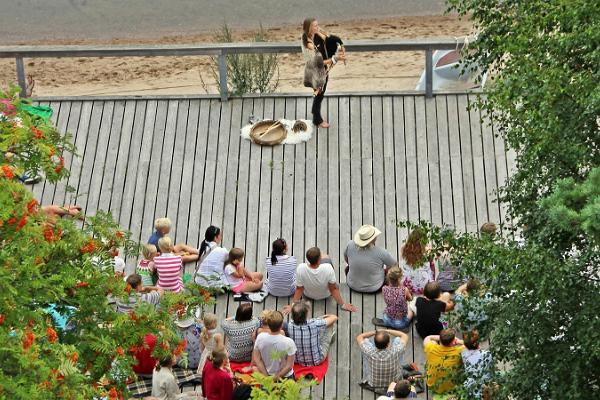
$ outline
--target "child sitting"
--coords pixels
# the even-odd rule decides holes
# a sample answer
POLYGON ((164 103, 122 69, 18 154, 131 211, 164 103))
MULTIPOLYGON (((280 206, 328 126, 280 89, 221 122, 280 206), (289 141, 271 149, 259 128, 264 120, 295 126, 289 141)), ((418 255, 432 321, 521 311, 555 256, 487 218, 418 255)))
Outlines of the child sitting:
POLYGON ((406 329, 410 324, 413 314, 412 310, 408 306, 407 302, 412 299, 412 295, 409 289, 402 285, 403 279, 402 270, 397 266, 391 268, 387 275, 387 285, 383 286, 382 291, 383 297, 386 304, 383 315, 383 319, 384 325, 393 329, 406 329))
POLYGON ((161 254, 154 258, 155 267, 159 277, 158 282, 158 286, 167 291, 178 293, 183 290, 183 282, 181 274, 182 268, 182 256, 173 254, 173 247, 171 239, 167 236, 160 238, 158 243, 161 254))
POLYGON ((469 397, 478 399, 482 398, 485 385, 487 385, 491 379, 492 358, 491 353, 487 350, 481 350, 479 347, 479 333, 475 330, 464 334, 464 345, 466 349, 462 351, 461 356, 465 372, 467 377, 463 385, 469 394, 469 397))
POLYGON ((153 373, 152 380, 152 390, 151 394, 154 398, 169 400, 177 400, 200 399, 204 398, 198 393, 194 392, 187 392, 181 393, 177 380, 173 373, 172 368, 176 363, 176 358, 173 354, 160 360, 153 373))
MULTIPOLYGON (((216 315, 211 313, 206 313, 203 318, 203 326, 200 337, 200 346, 202 350, 198 366, 197 373, 202 375, 205 363, 214 350, 217 349, 224 348, 224 343, 222 335, 216 331, 218 320, 216 315)), ((229 364, 225 367, 228 368, 229 364)))
MULTIPOLYGON (((155 231, 148 240, 148 244, 151 244, 155 246, 160 250, 158 243, 161 238, 169 234, 171 230, 172 224, 170 218, 158 218, 155 222, 155 231)), ((178 255, 182 256, 183 263, 193 262, 198 260, 199 256, 199 250, 185 244, 178 244, 173 247, 172 253, 178 255)))
POLYGON ((252 292, 257 291, 261 289, 263 284, 262 280, 264 276, 259 272, 251 272, 246 269, 243 264, 244 256, 244 251, 239 248, 232 248, 224 265, 224 272, 223 283, 230 286, 233 293, 252 292))
POLYGON ((438 282, 428 282, 423 291, 425 297, 420 297, 416 299, 416 311, 417 318, 416 327, 417 331, 422 338, 432 335, 438 335, 444 327, 440 319, 441 313, 449 311, 455 307, 448 292, 442 293, 438 282))
POLYGON ((136 273, 142 277, 142 284, 145 286, 151 286, 155 284, 153 277, 155 270, 154 257, 158 256, 158 252, 156 246, 151 244, 147 244, 142 247, 142 253, 143 259, 140 260, 136 268, 136 273))

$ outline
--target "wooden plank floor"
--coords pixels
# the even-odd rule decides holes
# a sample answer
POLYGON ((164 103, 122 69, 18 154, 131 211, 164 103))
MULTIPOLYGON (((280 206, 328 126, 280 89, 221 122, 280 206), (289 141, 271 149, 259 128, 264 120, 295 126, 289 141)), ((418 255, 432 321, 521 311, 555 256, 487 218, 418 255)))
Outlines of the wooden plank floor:
MULTIPOLYGON (((55 109, 53 117, 59 128, 72 134, 80 156, 65 159, 72 173, 68 181, 55 186, 42 181, 31 188, 43 204, 79 203, 92 213, 99 209, 110 210, 123 227, 132 231, 134 239, 145 241, 152 231, 154 218, 169 216, 174 223, 174 239, 197 247, 209 223, 224 228, 224 246, 245 248, 247 268, 262 271, 273 240, 284 236, 291 252, 302 263, 306 249, 316 244, 331 255, 341 284, 342 295, 361 309, 357 314, 340 313, 332 300, 314 303, 314 314, 339 313, 336 341, 330 349, 330 369, 324 382, 314 389, 314 398, 373 399, 375 395, 361 389, 361 355, 354 338, 362 331, 373 329, 371 318, 382 313, 384 305, 381 295, 362 295, 348 290, 341 262, 344 248, 356 229, 364 223, 376 224, 383 232, 380 243, 396 256, 408 232, 395 226, 397 221, 422 219, 452 225, 460 230, 474 232, 485 220, 504 224, 505 208, 496 202, 494 192, 511 171, 514 157, 506 153, 503 141, 494 136, 494 131, 476 110, 467 109, 475 95, 439 95, 430 100, 418 95, 354 96, 327 96, 323 105, 332 125, 329 130, 319 130, 308 143, 263 148, 240 138, 239 131, 251 115, 267 118, 307 118, 311 101, 305 97, 273 97, 234 99, 224 104, 215 99, 165 99, 79 100, 75 98, 42 103, 55 109), (66 190, 67 184, 75 189, 74 194, 66 190)), ((404 361, 417 363, 423 368, 422 340, 412 328, 404 361)), ((222 317, 233 315, 237 304, 224 295, 214 310, 222 317)), ((290 300, 270 298, 255 307, 257 315, 264 308, 280 308, 290 300)), ((130 269, 136 260, 127 260, 130 269)))

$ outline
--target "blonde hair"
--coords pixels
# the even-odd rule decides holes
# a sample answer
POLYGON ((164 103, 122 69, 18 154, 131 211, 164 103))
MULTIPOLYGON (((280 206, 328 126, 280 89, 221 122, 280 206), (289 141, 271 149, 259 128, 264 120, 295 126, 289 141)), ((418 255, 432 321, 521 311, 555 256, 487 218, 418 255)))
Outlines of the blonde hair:
POLYGON ((171 251, 173 246, 172 239, 168 236, 164 236, 158 240, 158 245, 159 248, 162 253, 167 253, 171 251))
POLYGON ((152 254, 157 252, 157 249, 155 245, 149 244, 147 244, 142 247, 142 254, 145 260, 146 259, 150 259, 152 255, 152 254))
POLYGON ((155 220, 155 224, 154 225, 157 230, 164 228, 171 228, 172 224, 171 220, 169 218, 163 217, 165 218, 159 218, 155 220))
POLYGON ((204 344, 205 343, 210 339, 210 338, 208 330, 216 328, 218 320, 216 315, 211 313, 205 313, 203 319, 203 325, 204 325, 201 332, 201 338, 204 344), (210 326, 211 328, 208 327, 210 326))
POLYGON ((259 318, 262 324, 265 325, 267 324, 267 320, 268 320, 273 310, 264 309, 260 314, 259 318))
POLYGON ((388 284, 392 286, 400 286, 401 282, 401 279, 403 275, 402 271, 398 266, 394 266, 388 271, 387 278, 388 284))

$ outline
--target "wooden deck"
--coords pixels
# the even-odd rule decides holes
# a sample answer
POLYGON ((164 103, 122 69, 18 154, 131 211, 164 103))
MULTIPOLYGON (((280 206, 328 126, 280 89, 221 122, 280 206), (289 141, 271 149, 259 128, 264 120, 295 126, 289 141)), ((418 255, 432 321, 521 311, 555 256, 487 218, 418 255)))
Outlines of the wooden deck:
MULTIPOLYGON (((240 127, 246 124, 249 115, 294 119, 310 115, 310 97, 269 97, 236 99, 223 103, 216 99, 121 99, 99 100, 66 99, 42 103, 55 109, 54 118, 60 130, 70 132, 81 156, 65 160, 72 174, 67 183, 55 186, 44 182, 34 185, 33 191, 43 204, 79 203, 89 215, 100 209, 108 210, 137 239, 145 241, 152 232, 154 218, 168 216, 173 220, 175 241, 197 245, 210 223, 224 228, 223 246, 245 248, 247 267, 262 270, 273 239, 285 237, 292 254, 302 261, 306 249, 316 244, 331 255, 341 284, 342 297, 360 307, 359 313, 338 312, 333 300, 315 302, 313 314, 339 313, 336 341, 330 349, 330 369, 324 382, 314 390, 316 399, 374 399, 373 393, 361 390, 361 355, 354 338, 363 331, 372 330, 371 318, 382 313, 384 304, 381 295, 364 295, 349 292, 340 262, 345 245, 359 225, 370 222, 384 231, 378 243, 396 255, 408 232, 396 227, 396 221, 424 219, 456 226, 461 231, 475 231, 484 221, 505 222, 505 209, 495 201, 494 190, 503 183, 514 162, 488 124, 480 122, 480 112, 467 108, 474 95, 450 94, 427 99, 418 95, 327 96, 322 104, 332 128, 319 131, 307 144, 261 147, 240 138, 240 127), (75 188, 75 194, 66 192, 66 184, 75 188)), ((423 369, 422 341, 413 330, 405 355, 405 361, 416 361, 423 369)), ((223 317, 232 315, 237 304, 223 295, 217 303, 215 312, 223 317)), ((265 308, 282 308, 290 299, 268 297, 264 303, 255 306, 256 313, 265 308)))

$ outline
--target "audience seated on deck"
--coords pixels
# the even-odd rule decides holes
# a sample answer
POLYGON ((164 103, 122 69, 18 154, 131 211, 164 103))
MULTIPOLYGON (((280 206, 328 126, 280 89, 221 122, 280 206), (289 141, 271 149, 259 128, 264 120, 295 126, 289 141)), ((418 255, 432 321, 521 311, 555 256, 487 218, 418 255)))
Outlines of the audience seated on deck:
POLYGON ((386 306, 383 312, 383 324, 389 328, 402 330, 408 328, 413 317, 413 312, 408 306, 408 302, 412 299, 412 295, 408 289, 402 284, 402 270, 396 266, 390 269, 386 277, 387 283, 382 289, 382 293, 386 306))
POLYGON ((271 376, 276 379, 285 378, 294 378, 294 372, 293 368, 297 348, 293 340, 285 336, 280 334, 283 324, 283 315, 278 311, 272 311, 267 319, 267 323, 269 327, 269 332, 265 332, 258 334, 254 347, 252 364, 256 366, 256 370, 262 374, 271 376))
MULTIPOLYGON (((345 303, 341 295, 331 260, 328 255, 322 253, 318 247, 312 247, 306 253, 306 257, 307 263, 299 264, 297 269, 296 288, 293 299, 293 303, 299 302, 303 295, 307 298, 315 300, 322 300, 332 296, 340 308, 344 310, 354 312, 358 310, 355 306, 350 303, 345 303)), ((283 309, 285 313, 289 312, 289 306, 283 309)))
POLYGON ((401 380, 397 382, 391 382, 387 390, 386 395, 378 397, 377 400, 393 400, 404 399, 417 398, 417 394, 414 386, 407 380, 401 380))
POLYGON ((261 289, 263 285, 263 277, 262 273, 248 271, 243 264, 244 258, 244 251, 239 248, 232 248, 229 252, 228 257, 224 263, 223 282, 225 285, 229 286, 234 293, 251 292, 257 291, 261 289))
POLYGON ((357 292, 370 293, 374 293, 380 290, 384 283, 386 273, 388 268, 397 265, 397 262, 391 254, 386 250, 375 245, 376 239, 382 232, 371 225, 362 225, 355 234, 353 240, 349 242, 344 252, 344 257, 347 264, 347 283, 350 288, 357 292))
POLYGON ((173 373, 172 368, 177 362, 176 356, 170 355, 161 359, 153 372, 152 381, 152 396, 160 400, 183 400, 202 399, 201 393, 191 392, 180 393, 180 389, 174 374, 173 373))
MULTIPOLYGON (((161 238, 169 234, 171 230, 172 224, 170 218, 158 218, 155 222, 155 231, 148 240, 148 244, 151 244, 155 246, 160 250, 158 243, 161 238)), ((171 251, 173 254, 182 256, 182 261, 185 263, 192 262, 198 260, 198 256, 199 250, 185 244, 178 244, 173 246, 173 250, 171 251)))
POLYGON ((130 290, 127 300, 117 299, 117 311, 123 313, 130 313, 139 302, 145 302, 154 305, 158 305, 163 294, 163 289, 149 286, 144 286, 142 282, 142 277, 138 274, 130 274, 127 278, 126 282, 130 289, 130 290))
POLYGON ((329 348, 335 332, 335 325, 338 319, 337 315, 331 315, 327 314, 317 318, 312 318, 308 319, 310 308, 306 302, 295 302, 291 308, 291 320, 288 324, 287 329, 287 334, 294 342, 297 348, 296 357, 296 362, 304 366, 313 366, 320 365, 327 357, 329 348))
POLYGON ((435 267, 433 261, 427 260, 424 261, 426 250, 425 240, 426 240, 425 234, 422 229, 416 227, 409 235, 401 250, 401 267, 404 277, 404 285, 410 290, 412 294, 421 295, 427 283, 433 281, 435 277, 434 275, 435 267))
POLYGON ((465 348, 461 354, 462 361, 467 377, 463 384, 464 387, 472 398, 482 399, 484 391, 491 380, 492 360, 492 356, 489 351, 480 349, 479 344, 479 334, 477 331, 465 332, 463 338, 465 348))
POLYGON ((461 354, 465 348, 463 344, 462 340, 456 338, 454 329, 445 329, 440 332, 440 335, 435 335, 429 336, 424 339, 424 350, 427 360, 426 368, 427 372, 427 385, 435 394, 441 394, 449 392, 453 390, 456 384, 453 380, 453 376, 456 372, 461 363, 461 354))
POLYGON ((254 333, 261 325, 261 321, 257 318, 253 316, 253 303, 242 303, 238 306, 235 317, 227 318, 221 322, 221 327, 224 333, 225 346, 229 355, 230 360, 236 362, 244 362, 251 361, 254 344, 254 333))
POLYGON ((221 230, 213 225, 206 229, 205 239, 202 243, 200 249, 200 264, 196 272, 195 281, 199 285, 211 287, 222 287, 224 284, 224 268, 229 254, 228 250, 220 246, 221 240, 221 230))
POLYGON ((443 328, 443 324, 441 320, 441 314, 450 311, 454 308, 454 304, 451 299, 451 295, 447 292, 441 293, 439 283, 435 282, 430 282, 425 286, 424 293, 424 297, 418 297, 416 300, 416 317, 417 321, 415 325, 417 331, 422 338, 432 335, 438 335, 443 328))
POLYGON ((363 357, 363 382, 369 385, 372 389, 387 388, 390 382, 402 379, 403 368, 402 368, 404 352, 408 341, 408 337, 405 333, 398 331, 385 329, 383 330, 366 332, 357 336, 357 341, 363 357))
POLYGON ((206 363, 203 370, 202 391, 206 400, 245 400, 250 398, 252 390, 250 386, 243 384, 237 384, 232 378, 231 370, 226 367, 228 363, 227 354, 224 349, 215 349, 206 363))
POLYGON ((157 286, 167 291, 171 291, 175 293, 179 293, 184 289, 182 277, 182 270, 183 266, 182 261, 182 257, 173 253, 173 246, 170 237, 164 236, 158 240, 158 246, 161 254, 153 259, 158 276, 158 282, 157 286))
POLYGON ((284 239, 280 238, 273 241, 271 256, 266 259, 266 276, 264 287, 268 293, 274 296, 283 297, 292 296, 296 289, 296 276, 297 262, 295 256, 287 256, 288 246, 284 239))

